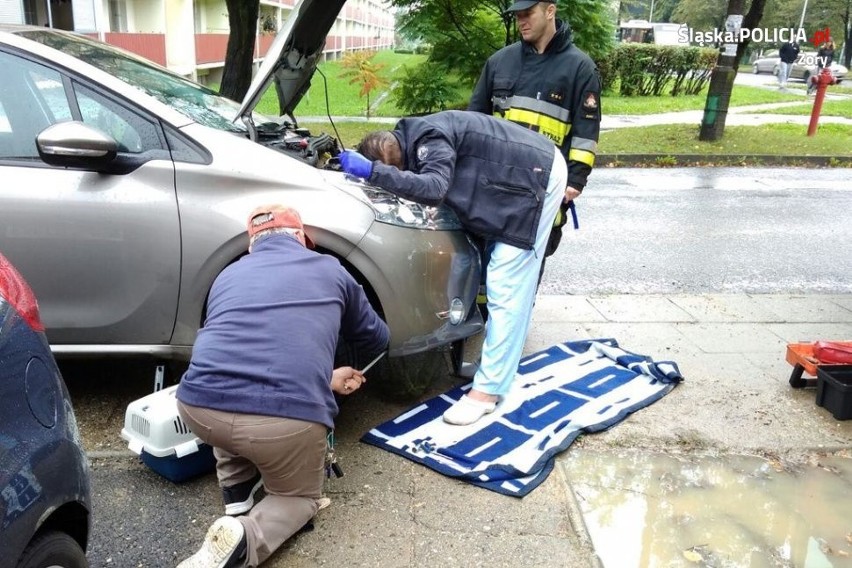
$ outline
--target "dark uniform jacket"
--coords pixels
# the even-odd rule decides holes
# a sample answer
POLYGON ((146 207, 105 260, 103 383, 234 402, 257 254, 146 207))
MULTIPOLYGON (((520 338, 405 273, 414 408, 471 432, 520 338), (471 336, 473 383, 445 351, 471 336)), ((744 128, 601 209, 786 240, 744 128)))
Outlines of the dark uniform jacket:
POLYGON ((455 212, 467 230, 483 238, 496 240, 520 248, 529 249, 533 247, 553 162, 558 156, 553 145, 545 138, 513 123, 478 113, 463 111, 444 111, 429 116, 400 119, 393 132, 402 147, 404 170, 375 161, 369 182, 404 198, 428 205, 446 204, 455 212))
POLYGON ((797 43, 789 42, 784 44, 783 44, 779 51, 779 56, 782 61, 789 64, 794 63, 797 59, 800 51, 800 47, 797 43))
POLYGON ((542 54, 538 54, 533 46, 521 41, 501 49, 488 59, 471 98, 468 109, 488 114, 498 113, 508 119, 546 135, 560 148, 568 164, 568 184, 582 190, 593 167, 600 128, 600 78, 596 66, 589 56, 573 45, 571 30, 564 22, 558 20, 556 34, 542 54))

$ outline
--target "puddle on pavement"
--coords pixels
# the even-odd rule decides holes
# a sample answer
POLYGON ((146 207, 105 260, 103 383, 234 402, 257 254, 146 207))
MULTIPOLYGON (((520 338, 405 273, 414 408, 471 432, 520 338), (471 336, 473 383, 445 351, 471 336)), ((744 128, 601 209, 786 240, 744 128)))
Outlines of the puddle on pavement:
POLYGON ((852 458, 839 456, 813 458, 808 465, 787 466, 752 456, 694 457, 641 453, 634 451, 602 453, 574 450, 558 460, 574 491, 584 521, 604 568, 713 567, 852 568, 852 458))

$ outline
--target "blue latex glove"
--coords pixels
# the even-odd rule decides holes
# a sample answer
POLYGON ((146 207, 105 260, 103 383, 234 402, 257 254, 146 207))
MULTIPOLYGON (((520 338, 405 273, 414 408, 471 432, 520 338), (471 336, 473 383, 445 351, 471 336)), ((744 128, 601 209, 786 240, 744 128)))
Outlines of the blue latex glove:
POLYGON ((339 153, 339 159, 344 172, 362 178, 367 179, 371 176, 373 168, 373 163, 357 151, 347 150, 339 153))

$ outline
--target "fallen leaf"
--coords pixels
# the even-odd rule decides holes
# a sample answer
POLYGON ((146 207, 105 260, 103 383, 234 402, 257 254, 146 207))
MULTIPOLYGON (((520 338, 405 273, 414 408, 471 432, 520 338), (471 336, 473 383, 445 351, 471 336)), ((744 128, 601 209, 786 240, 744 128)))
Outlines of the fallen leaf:
POLYGON ((696 563, 700 563, 704 560, 701 554, 694 550, 691 549, 683 551, 684 558, 690 562, 696 563))

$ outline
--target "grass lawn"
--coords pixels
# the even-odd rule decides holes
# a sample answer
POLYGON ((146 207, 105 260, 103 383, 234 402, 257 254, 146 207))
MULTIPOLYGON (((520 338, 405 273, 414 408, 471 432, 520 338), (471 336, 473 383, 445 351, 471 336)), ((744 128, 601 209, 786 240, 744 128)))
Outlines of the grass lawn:
MULTIPOLYGON (((339 78, 343 69, 339 60, 322 63, 318 67, 318 72, 314 75, 310 89, 303 97, 295 111, 295 116, 325 116, 327 112, 324 84, 328 84, 329 111, 332 115, 345 116, 365 116, 367 99, 359 95, 360 85, 349 84, 347 79, 339 78), (325 73, 325 82, 320 72, 325 73)), ((373 108, 370 116, 400 116, 404 114, 394 103, 393 98, 388 92, 376 106, 376 98, 382 96, 382 91, 390 90, 395 79, 401 76, 403 66, 414 66, 425 60, 426 55, 399 54, 389 50, 377 52, 374 62, 385 65, 381 73, 388 81, 388 85, 371 93, 370 103, 373 108)), ((274 87, 272 85, 263 95, 257 109, 261 113, 278 117, 278 102, 274 87)))
POLYGON ((806 125, 774 124, 755 126, 726 126, 722 140, 714 142, 702 142, 698 140, 699 126, 678 124, 619 129, 602 133, 599 144, 598 155, 656 154, 664 157, 682 154, 741 156, 754 155, 829 156, 840 158, 852 158, 852 126, 832 124, 821 124, 815 136, 808 138, 806 125))
MULTIPOLYGON (((680 124, 644 127, 623 128, 602 133, 599 144, 598 155, 612 157, 648 154, 660 156, 655 162, 659 165, 675 165, 668 157, 680 155, 773 156, 828 156, 845 159, 852 158, 852 126, 832 124, 821 124, 815 136, 808 138, 806 125, 775 124, 756 126, 727 126, 722 141, 701 143, 698 139, 699 125, 680 124)), ((388 123, 343 121, 334 123, 345 148, 353 148, 366 133, 375 130, 390 129, 394 126, 388 123)), ((336 135, 329 122, 304 123, 315 135, 321 132, 336 135)))
MULTIPOLYGON (((653 114, 703 109, 706 103, 707 89, 696 95, 643 97, 623 97, 603 95, 601 107, 604 114, 615 115, 638 115, 653 114)), ((741 85, 735 85, 732 91, 730 106, 744 106, 758 104, 780 102, 803 101, 801 96, 764 88, 741 85)))
MULTIPOLYGON (((843 100, 825 100, 820 112, 821 116, 832 116, 843 117, 852 119, 852 98, 848 98, 843 100)), ((810 115, 813 108, 813 99, 811 98, 804 104, 800 106, 780 108, 778 109, 758 111, 759 113, 763 113, 793 115, 810 115)))

